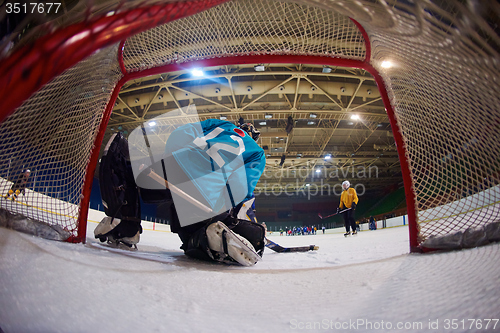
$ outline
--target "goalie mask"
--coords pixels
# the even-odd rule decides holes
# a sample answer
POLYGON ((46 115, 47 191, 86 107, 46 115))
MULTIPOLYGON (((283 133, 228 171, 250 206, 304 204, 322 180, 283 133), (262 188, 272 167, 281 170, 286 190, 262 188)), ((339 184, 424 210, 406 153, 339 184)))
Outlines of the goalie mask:
POLYGON ((346 180, 346 181, 343 182, 342 185, 343 190, 347 190, 350 186, 350 182, 346 180))
POLYGON ((248 135, 254 139, 254 141, 258 141, 258 140, 260 136, 260 131, 257 130, 252 123, 244 123, 239 126, 239 127, 243 130, 248 133, 248 135))

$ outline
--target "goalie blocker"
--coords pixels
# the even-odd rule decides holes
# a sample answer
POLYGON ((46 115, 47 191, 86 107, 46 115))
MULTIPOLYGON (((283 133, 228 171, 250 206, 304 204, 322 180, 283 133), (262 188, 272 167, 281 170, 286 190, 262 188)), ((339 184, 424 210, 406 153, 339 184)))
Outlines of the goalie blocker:
MULTIPOLYGON (((121 133, 117 133, 110 139, 102 157, 100 167, 101 194, 107 217, 104 218, 94 231, 95 237, 104 242, 118 246, 125 245, 130 248, 136 248, 142 228, 140 224, 140 209, 139 196, 146 203, 158 204, 157 213, 170 221, 171 231, 177 233, 183 243, 181 247, 185 254, 196 259, 229 263, 238 263, 245 266, 254 265, 262 256, 265 245, 265 228, 256 222, 237 219, 237 214, 243 204, 230 211, 206 220, 181 228, 170 190, 159 190, 143 189, 136 185, 130 164, 129 157, 128 142, 121 133)), ((143 177, 148 174, 150 170, 146 169, 138 177, 143 177)), ((166 164, 174 167, 169 159, 166 164)))

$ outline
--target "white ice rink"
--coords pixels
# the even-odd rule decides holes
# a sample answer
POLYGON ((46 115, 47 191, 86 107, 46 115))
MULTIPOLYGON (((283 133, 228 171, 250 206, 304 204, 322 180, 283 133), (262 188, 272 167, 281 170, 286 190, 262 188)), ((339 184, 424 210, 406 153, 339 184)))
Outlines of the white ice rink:
MULTIPOLYGON (((380 230, 360 232, 358 236, 345 238, 340 234, 325 234, 287 237, 274 234, 268 237, 283 246, 316 244, 320 247, 317 252, 277 254, 267 249, 261 262, 250 268, 237 267, 199 262, 186 258, 179 249, 180 242, 175 234, 149 230, 143 233, 139 248, 148 251, 164 252, 172 257, 172 263, 168 264, 136 259, 83 245, 51 241, 0 228, 0 326, 3 332, 288 332, 298 331, 315 332, 327 331, 350 332, 474 332, 479 331, 500 332, 500 256, 500 244, 453 252, 428 254, 409 254, 407 226, 380 230)), ((89 223, 88 236, 93 235, 94 223, 89 223)), ((86 242, 94 242, 89 236, 86 242)))

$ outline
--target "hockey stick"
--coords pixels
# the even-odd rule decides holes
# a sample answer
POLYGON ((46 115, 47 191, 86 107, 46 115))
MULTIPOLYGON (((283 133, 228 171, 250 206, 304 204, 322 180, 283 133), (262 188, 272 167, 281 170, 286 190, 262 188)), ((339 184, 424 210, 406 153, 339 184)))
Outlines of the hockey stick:
POLYGON ((318 248, 320 247, 314 245, 297 247, 289 247, 287 248, 283 247, 276 243, 270 240, 266 237, 265 240, 266 241, 266 245, 265 246, 276 252, 280 253, 293 252, 306 252, 316 250, 320 249, 318 248))
MULTIPOLYGON (((167 178, 165 171, 165 166, 163 160, 161 160, 162 166, 163 168, 164 178, 159 175, 151 168, 148 176, 160 184, 163 185, 172 192, 178 195, 202 210, 206 213, 213 213, 212 209, 211 209, 186 193, 178 188, 174 185, 169 183, 165 178, 167 178)), ((154 163, 153 156, 147 134, 142 122, 141 127, 143 136, 146 145, 148 149, 149 156, 153 165, 154 163)))
POLYGON ((180 189, 174 185, 170 183, 162 177, 156 173, 152 168, 147 176, 151 178, 160 184, 165 185, 167 189, 171 190, 173 192, 202 210, 206 213, 213 213, 212 209, 211 209, 191 196, 180 189))
POLYGON ((346 209, 345 209, 341 211, 335 213, 324 217, 320 214, 322 213, 318 213, 318 215, 320 218, 321 219, 329 218, 330 217, 334 216, 338 214, 340 214, 344 212, 352 209, 353 208, 348 208, 346 209))
MULTIPOLYGON (((174 185, 170 183, 159 175, 153 170, 151 169, 148 176, 160 184, 164 185, 173 192, 188 201, 192 203, 201 209, 208 213, 212 213, 213 211, 202 203, 197 200, 178 188, 174 185)), ((265 238, 266 243, 265 246, 277 252, 306 252, 312 250, 317 250, 319 246, 310 245, 310 246, 286 248, 279 245, 265 238)))

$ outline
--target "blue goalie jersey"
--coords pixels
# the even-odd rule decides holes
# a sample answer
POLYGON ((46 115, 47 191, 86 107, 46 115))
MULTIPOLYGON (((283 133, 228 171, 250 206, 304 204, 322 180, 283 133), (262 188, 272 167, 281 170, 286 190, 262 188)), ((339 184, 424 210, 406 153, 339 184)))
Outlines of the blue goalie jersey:
MULTIPOLYGON (((167 158, 173 156, 185 175, 180 176, 167 174, 168 179, 179 188, 198 200, 209 206, 213 213, 211 217, 221 213, 252 197, 256 185, 265 167, 265 155, 263 150, 247 133, 229 122, 215 119, 211 119, 200 122, 184 125, 178 128, 170 135, 166 144, 165 153, 167 158)), ((177 202, 183 202, 173 197, 181 224, 185 226, 199 221, 200 217, 191 217, 193 208, 189 205, 178 205, 177 202)))

